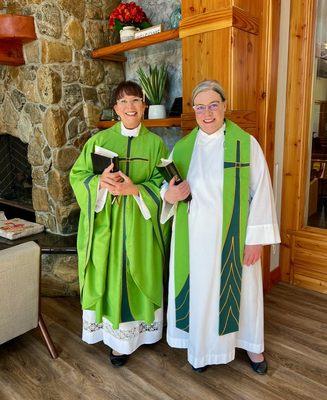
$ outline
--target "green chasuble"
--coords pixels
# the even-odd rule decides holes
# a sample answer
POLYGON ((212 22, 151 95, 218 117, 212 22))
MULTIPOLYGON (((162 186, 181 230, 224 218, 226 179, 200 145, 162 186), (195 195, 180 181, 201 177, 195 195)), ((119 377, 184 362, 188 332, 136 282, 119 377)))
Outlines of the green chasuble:
POLYGON ((160 225, 161 206, 160 189, 162 178, 155 167, 162 157, 167 157, 167 150, 161 138, 142 126, 137 137, 126 137, 121 134, 121 124, 117 123, 112 128, 99 132, 88 140, 70 173, 70 181, 81 209, 77 239, 79 275, 82 309, 95 311, 97 324, 101 322, 104 315, 113 325, 114 329, 119 328, 119 323, 136 320, 144 321, 148 324, 153 323, 155 311, 162 306, 163 267, 168 236, 168 225, 160 225), (119 196, 118 201, 112 202, 113 198, 109 192, 104 208, 96 214, 95 209, 100 175, 94 175, 92 167, 91 155, 96 145, 118 153, 120 170, 128 176, 138 187, 140 193, 151 215, 151 219, 145 220, 133 195, 119 196))
MULTIPOLYGON (((232 332, 238 331, 243 258, 249 202, 250 164, 250 135, 231 121, 225 120, 226 124, 224 144, 224 171, 223 194, 222 249, 217 248, 221 253, 221 275, 215 279, 220 279, 219 311, 217 306, 217 313, 219 313, 219 334, 223 335, 232 332)), ((189 266, 188 205, 184 202, 179 202, 175 218, 175 289, 176 327, 185 331, 189 332, 189 266)), ((197 134, 199 128, 195 128, 192 132, 176 144, 173 153, 173 159, 183 179, 187 179, 187 175, 197 134)))

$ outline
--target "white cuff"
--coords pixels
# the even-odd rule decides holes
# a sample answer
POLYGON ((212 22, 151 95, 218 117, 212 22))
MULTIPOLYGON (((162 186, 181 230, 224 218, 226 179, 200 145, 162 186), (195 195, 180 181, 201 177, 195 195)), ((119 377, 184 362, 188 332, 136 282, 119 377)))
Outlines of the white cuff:
POLYGON ((138 196, 134 195, 133 196, 138 205, 143 216, 146 220, 150 219, 151 217, 151 215, 140 193, 138 196))
POLYGON ((168 221, 171 217, 175 215, 176 210, 177 206, 177 203, 173 204, 168 203, 165 199, 164 197, 166 192, 168 189, 168 184, 164 184, 164 185, 161 189, 160 194, 163 201, 162 211, 161 214, 160 219, 160 223, 163 224, 168 221))
POLYGON ((263 225, 248 226, 247 229, 245 244, 248 245, 254 245, 258 244, 265 245, 280 243, 281 242, 278 225, 276 224, 267 224, 263 225))
POLYGON ((106 202, 108 190, 105 188, 100 189, 100 181, 98 184, 98 189, 96 203, 95 211, 96 213, 101 212, 106 202))

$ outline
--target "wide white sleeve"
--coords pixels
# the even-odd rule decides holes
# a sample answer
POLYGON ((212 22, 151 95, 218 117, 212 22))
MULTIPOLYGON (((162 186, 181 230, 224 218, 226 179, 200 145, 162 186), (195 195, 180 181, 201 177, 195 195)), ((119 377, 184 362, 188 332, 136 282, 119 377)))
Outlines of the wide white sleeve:
POLYGON ((151 218, 151 216, 150 212, 147 207, 143 199, 141 194, 137 195, 139 196, 133 195, 133 196, 138 205, 141 212, 144 218, 147 220, 151 218))
POLYGON ((280 238, 272 187, 268 167, 263 153, 260 146, 254 137, 251 137, 251 158, 250 181, 250 200, 248 220, 245 244, 249 245, 260 244, 264 245, 278 243, 280 242, 280 238))
MULTIPOLYGON (((177 207, 178 202, 174 204, 174 205, 167 202, 164 197, 169 185, 170 184, 165 181, 164 180, 160 193, 163 203, 162 210, 160 218, 160 223, 163 224, 169 220, 175 214, 177 207)), ((173 152, 174 151, 172 151, 169 156, 168 160, 172 160, 173 152)))
POLYGON ((100 189, 100 183, 99 181, 98 187, 96 203, 95 212, 98 213, 102 210, 105 204, 107 197, 108 190, 105 188, 100 189))
POLYGON ((161 189, 160 194, 163 201, 162 211, 161 214, 160 219, 160 223, 163 224, 169 220, 173 215, 174 217, 177 207, 177 201, 174 205, 167 202, 164 197, 166 192, 168 189, 168 184, 165 180, 161 189))

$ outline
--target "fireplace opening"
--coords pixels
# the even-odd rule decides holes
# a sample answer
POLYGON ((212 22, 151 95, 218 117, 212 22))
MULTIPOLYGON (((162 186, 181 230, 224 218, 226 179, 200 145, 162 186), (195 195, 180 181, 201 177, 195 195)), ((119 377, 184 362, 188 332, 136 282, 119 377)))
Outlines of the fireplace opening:
POLYGON ((6 134, 0 136, 0 211, 4 211, 7 218, 13 218, 17 217, 33 221, 35 221, 35 214, 32 203, 32 187, 31 166, 28 161, 27 156, 27 151, 28 145, 24 143, 19 139, 10 135, 6 134))

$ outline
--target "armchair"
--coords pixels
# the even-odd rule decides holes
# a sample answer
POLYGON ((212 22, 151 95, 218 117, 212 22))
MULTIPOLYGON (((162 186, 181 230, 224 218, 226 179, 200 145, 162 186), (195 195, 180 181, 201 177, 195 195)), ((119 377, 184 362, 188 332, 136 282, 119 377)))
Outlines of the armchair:
POLYGON ((40 247, 34 242, 30 241, 0 251, 0 345, 3 343, 39 326, 43 337, 50 353, 53 358, 57 358, 57 353, 41 315, 40 310, 40 247))

